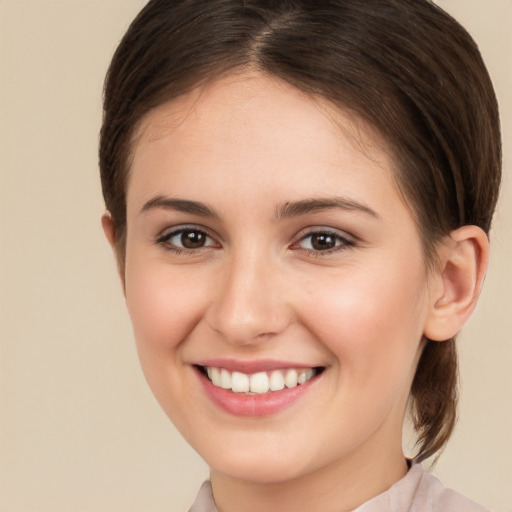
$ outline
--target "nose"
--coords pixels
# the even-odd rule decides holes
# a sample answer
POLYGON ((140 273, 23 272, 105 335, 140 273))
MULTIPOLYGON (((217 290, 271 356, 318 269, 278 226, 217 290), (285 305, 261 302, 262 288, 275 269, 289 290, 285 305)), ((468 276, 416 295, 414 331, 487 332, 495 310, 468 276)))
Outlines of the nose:
POLYGON ((291 309, 287 301, 286 288, 278 265, 272 264, 269 259, 258 253, 248 254, 241 253, 227 262, 218 276, 218 286, 213 300, 207 313, 207 320, 210 327, 230 343, 240 345, 254 345, 273 337, 284 331, 291 321, 291 309))

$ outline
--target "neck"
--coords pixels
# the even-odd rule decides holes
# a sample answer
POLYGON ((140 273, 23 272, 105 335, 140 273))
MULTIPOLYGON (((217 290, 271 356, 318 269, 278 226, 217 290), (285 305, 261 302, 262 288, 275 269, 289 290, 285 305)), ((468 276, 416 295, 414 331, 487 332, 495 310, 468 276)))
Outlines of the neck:
POLYGON ((389 449, 382 453, 368 452, 365 457, 359 452, 308 474, 284 481, 269 483, 262 483, 238 480, 214 471, 210 472, 215 500, 219 512, 262 512, 270 510, 278 510, 282 512, 305 510, 312 512, 348 512, 388 489, 407 474, 407 464, 400 446, 398 450, 394 449, 392 455, 389 449))

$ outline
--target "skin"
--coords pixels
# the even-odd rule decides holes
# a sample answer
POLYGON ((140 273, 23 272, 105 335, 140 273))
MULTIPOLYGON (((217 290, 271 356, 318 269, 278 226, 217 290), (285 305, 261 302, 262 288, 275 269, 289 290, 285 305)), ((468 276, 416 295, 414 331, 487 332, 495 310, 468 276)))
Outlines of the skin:
MULTIPOLYGON (((127 194, 127 237, 123 285, 143 370, 151 389, 170 419, 209 465, 216 503, 221 512, 277 510, 348 511, 382 492, 405 475, 407 469, 402 449, 402 424, 411 384, 425 337, 442 340, 456 333, 473 309, 487 261, 486 237, 472 226, 453 233, 440 250, 439 271, 428 273, 416 224, 394 183, 393 164, 385 145, 371 129, 354 118, 272 77, 246 73, 221 78, 179 99, 154 109, 143 120, 135 137, 127 194), (289 361, 326 369, 299 400, 276 414, 262 417, 240 417, 223 411, 206 396, 193 364, 211 358, 289 361), (187 250, 180 248, 181 236, 172 234, 184 226, 207 235, 205 246, 187 250), (311 235, 328 230, 335 243, 330 250, 313 249, 311 235), (287 204, 315 200, 332 203, 312 209, 285 209, 287 204), (161 198, 194 202, 195 210, 183 211, 183 203, 163 203, 161 198)), ((102 220, 108 240, 114 245, 116 232, 107 214, 102 220)))

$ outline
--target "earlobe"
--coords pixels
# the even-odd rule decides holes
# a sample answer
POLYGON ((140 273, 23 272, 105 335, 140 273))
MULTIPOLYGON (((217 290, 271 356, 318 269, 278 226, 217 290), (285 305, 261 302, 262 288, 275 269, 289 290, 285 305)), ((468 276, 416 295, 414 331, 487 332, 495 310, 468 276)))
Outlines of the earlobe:
POLYGON ((106 211, 101 218, 102 227, 106 238, 112 248, 116 247, 115 246, 115 229, 112 217, 109 211, 106 211))
POLYGON ((121 260, 117 249, 116 240, 115 224, 109 211, 107 211, 102 215, 101 220, 102 226, 105 236, 113 251, 115 256, 119 275, 123 291, 123 294, 125 294, 125 284, 124 267, 121 260))
POLYGON ((470 225, 459 228, 446 237, 445 242, 439 250, 439 267, 435 273, 430 299, 429 311, 424 330, 424 337, 436 341, 442 341, 453 337, 459 332, 474 310, 484 279, 487 268, 489 256, 489 242, 486 233, 478 227, 470 225))

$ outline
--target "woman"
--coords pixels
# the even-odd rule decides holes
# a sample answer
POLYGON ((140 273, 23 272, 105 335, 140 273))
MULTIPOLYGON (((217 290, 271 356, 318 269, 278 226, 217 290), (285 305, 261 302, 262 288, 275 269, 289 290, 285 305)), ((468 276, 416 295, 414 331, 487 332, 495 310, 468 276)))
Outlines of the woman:
POLYGON ((192 511, 317 510, 484 510, 455 492, 446 490, 418 464, 444 447, 455 425, 457 367, 454 338, 474 309, 487 267, 489 246, 487 237, 498 193, 501 166, 498 115, 492 86, 475 44, 462 27, 428 1, 158 1, 150 1, 132 24, 116 52, 107 77, 100 154, 103 190, 108 212, 103 218, 105 234, 115 250, 142 365, 149 385, 169 418, 211 467, 211 481, 204 486, 192 511), (402 448, 402 424, 409 405, 419 446, 414 461, 406 460, 402 448))

